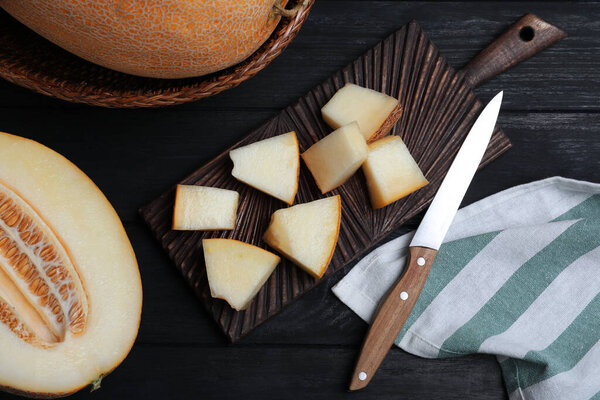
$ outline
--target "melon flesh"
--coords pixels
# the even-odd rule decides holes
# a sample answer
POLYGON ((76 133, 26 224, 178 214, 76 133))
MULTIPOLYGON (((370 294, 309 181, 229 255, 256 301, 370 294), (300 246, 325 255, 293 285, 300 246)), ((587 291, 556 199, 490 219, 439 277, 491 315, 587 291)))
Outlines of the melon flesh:
POLYGON ((336 188, 344 183, 356 172, 367 157, 368 147, 356 123, 354 122, 342 127, 331 133, 313 145, 306 151, 302 155, 303 160, 312 174, 319 188, 323 194, 336 188))
POLYGON ((288 133, 263 140, 230 151, 230 157, 234 164, 232 175, 237 179, 259 190, 283 201, 290 205, 293 204, 298 185, 299 167, 299 150, 296 135, 293 131, 288 133))
POLYGON ((390 136, 379 140, 369 145, 369 153, 367 159, 363 165, 363 171, 365 175, 372 205, 376 209, 381 208, 407 195, 428 184, 427 180, 400 137, 396 136, 390 136))
POLYGON ((238 204, 239 194, 235 191, 217 188, 191 185, 177 185, 175 202, 173 216, 172 229, 177 230, 234 230, 238 204))
POLYGON ((264 284, 280 261, 278 256, 258 247, 240 241, 229 239, 204 239, 202 242, 208 279, 212 297, 224 299, 236 310, 243 310, 247 308, 260 289, 264 284))
POLYGON ((111 371, 126 357, 137 335, 141 313, 142 289, 135 255, 117 214, 100 191, 88 177, 61 155, 33 141, 0 132, 0 387, 26 395, 54 397, 71 393, 97 380, 111 371))
POLYGON ((325 106, 321 109, 323 118, 328 125, 334 129, 337 129, 354 121, 358 123, 360 130, 364 137, 369 142, 377 138, 384 136, 391 128, 401 115, 401 108, 397 99, 379 92, 353 84, 346 84, 344 87, 337 91, 325 106))
POLYGON ((341 217, 341 202, 340 195, 334 196, 278 210, 272 215, 270 224, 264 235, 265 242, 316 278, 320 278, 326 270, 336 247, 341 217))

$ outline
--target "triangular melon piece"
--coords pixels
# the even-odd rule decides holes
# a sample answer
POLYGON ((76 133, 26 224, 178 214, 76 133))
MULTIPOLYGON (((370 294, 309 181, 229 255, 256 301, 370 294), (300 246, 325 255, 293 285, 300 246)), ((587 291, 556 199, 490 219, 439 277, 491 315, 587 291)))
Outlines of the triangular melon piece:
POLYGON ((358 123, 361 132, 365 139, 369 143, 386 135, 396 123, 402 115, 402 108, 397 99, 379 92, 353 84, 348 83, 344 87, 337 91, 325 106, 321 109, 323 118, 328 125, 334 129, 337 129, 354 121, 358 123))
POLYGON ((315 278, 320 278, 326 270, 336 247, 341 217, 341 203, 340 196, 338 195, 278 210, 272 215, 270 224, 264 236, 265 242, 280 252, 315 278))
POLYGON ((243 310, 247 308, 253 299, 280 261, 280 257, 261 248, 240 241, 229 239, 204 239, 202 242, 208 279, 212 297, 224 299, 236 310, 243 310))
POLYGON ((230 156, 234 164, 232 175, 237 179, 257 189, 289 204, 293 204, 298 185, 299 167, 299 153, 298 142, 294 131, 288 133, 263 140, 230 151, 230 156))

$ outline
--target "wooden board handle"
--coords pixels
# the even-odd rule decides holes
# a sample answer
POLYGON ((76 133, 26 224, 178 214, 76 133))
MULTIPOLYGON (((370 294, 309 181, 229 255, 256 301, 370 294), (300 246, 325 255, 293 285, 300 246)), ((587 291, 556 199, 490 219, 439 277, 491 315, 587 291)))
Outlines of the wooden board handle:
POLYGON ((474 58, 460 71, 464 76, 467 83, 474 88, 504 71, 538 53, 567 36, 565 32, 532 14, 527 14, 518 21, 474 58))
POLYGON ((393 344, 419 297, 438 250, 421 247, 411 247, 408 261, 402 276, 389 291, 384 301, 380 304, 362 347, 348 390, 357 390, 366 387, 393 344))

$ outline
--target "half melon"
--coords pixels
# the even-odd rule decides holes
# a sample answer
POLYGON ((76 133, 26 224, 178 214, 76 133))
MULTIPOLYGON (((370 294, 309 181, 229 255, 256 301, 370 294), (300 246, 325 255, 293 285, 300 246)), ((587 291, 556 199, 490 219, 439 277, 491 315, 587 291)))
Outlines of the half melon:
POLYGON ((97 385, 100 379, 114 369, 128 354, 136 337, 140 320, 142 301, 142 287, 135 255, 117 214, 102 193, 88 177, 64 157, 37 142, 0 132, 0 388, 24 395, 39 397, 56 397, 72 393, 89 384, 97 385))

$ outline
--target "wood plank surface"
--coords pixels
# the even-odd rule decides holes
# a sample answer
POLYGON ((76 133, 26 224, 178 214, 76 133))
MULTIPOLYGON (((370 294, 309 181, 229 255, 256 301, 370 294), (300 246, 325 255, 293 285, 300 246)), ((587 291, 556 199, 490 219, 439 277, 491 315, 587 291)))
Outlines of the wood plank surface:
MULTIPOLYGON (((519 92, 519 96, 505 98, 504 105, 507 109, 532 110, 563 110, 600 109, 597 94, 590 82, 598 84, 596 55, 600 50, 597 22, 600 18, 597 2, 591 1, 457 1, 429 2, 422 1, 318 0, 298 36, 282 55, 254 78, 245 82, 236 90, 226 92, 218 96, 175 108, 179 110, 249 108, 268 108, 274 111, 282 109, 328 76, 349 63, 389 34, 414 18, 418 21, 449 63, 457 69, 463 66, 513 22, 529 11, 568 32, 568 37, 553 47, 496 78, 493 83, 506 90, 507 94, 519 92)), ((0 98, 0 106, 57 106, 73 108, 86 108, 81 105, 64 103, 41 96, 33 96, 27 90, 19 88, 10 90, 11 96, 0 98)), ((478 91, 483 97, 492 97, 494 86, 486 85, 478 91)), ((12 85, 0 81, 0 90, 4 90, 12 85)))
MULTIPOLYGON (((457 68, 463 65, 513 21, 530 11, 567 31, 570 37, 476 90, 484 102, 500 89, 505 89, 505 105, 498 121, 513 143, 513 148, 477 175, 465 199, 464 205, 515 185, 555 175, 599 182, 600 162, 600 2, 497 1, 429 2, 416 1, 318 0, 305 26, 290 47, 259 75, 230 92, 192 104, 160 110, 103 110, 50 99, 0 81, 0 129, 38 140, 70 158, 100 186, 122 217, 139 260, 144 288, 144 309, 139 337, 130 356, 103 383, 102 389, 91 394, 85 390, 71 398, 116 399, 190 399, 296 399, 398 398, 415 399, 506 399, 497 362, 490 355, 446 360, 423 360, 394 348, 367 389, 351 395, 345 391, 357 351, 368 327, 332 294, 330 289, 351 267, 345 268, 235 345, 229 344, 137 216, 136 210, 240 138, 410 19, 417 19, 448 61, 457 68)), ((0 400, 16 397, 0 393, 0 400)), ((407 225, 416 226, 417 217, 407 225)))
POLYGON ((381 368, 371 384, 377 387, 377 398, 369 391, 346 393, 347 377, 351 372, 355 355, 355 347, 283 346, 271 346, 267 352, 263 346, 232 346, 223 348, 161 345, 154 346, 138 345, 119 369, 114 372, 101 389, 85 397, 115 399, 162 399, 175 400, 216 398, 221 399, 295 400, 304 398, 314 400, 330 400, 350 397, 354 400, 412 398, 416 392, 420 400, 463 400, 469 398, 481 400, 494 400, 503 398, 500 373, 495 360, 484 356, 470 356, 455 360, 435 360, 425 363, 420 359, 396 349, 390 352, 385 367, 381 368), (177 360, 177 363, 166 363, 162 360, 177 360), (224 365, 228 366, 227 371, 223 370, 224 365))

